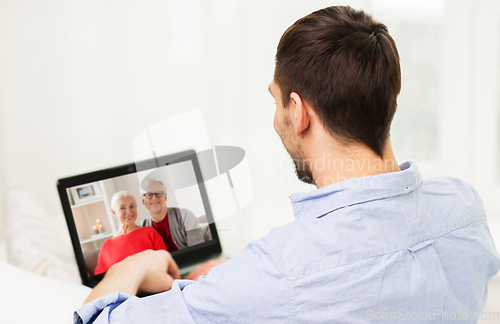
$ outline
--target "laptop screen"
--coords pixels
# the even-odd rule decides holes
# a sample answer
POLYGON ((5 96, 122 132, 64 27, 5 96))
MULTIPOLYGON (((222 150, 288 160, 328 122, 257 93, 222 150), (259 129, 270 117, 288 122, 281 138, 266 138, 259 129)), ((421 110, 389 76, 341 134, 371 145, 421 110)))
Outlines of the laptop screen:
POLYGON ((95 286, 109 267, 129 255, 148 249, 168 249, 180 268, 202 261, 222 252, 196 154, 193 150, 157 158, 153 161, 143 161, 58 180, 58 189, 83 283, 90 287, 95 286))

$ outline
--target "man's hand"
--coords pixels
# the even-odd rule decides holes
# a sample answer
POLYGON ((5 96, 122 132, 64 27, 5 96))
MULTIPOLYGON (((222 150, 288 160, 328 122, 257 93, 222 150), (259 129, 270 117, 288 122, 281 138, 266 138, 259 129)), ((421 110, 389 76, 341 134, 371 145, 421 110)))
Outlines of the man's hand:
POLYGON ((199 276, 203 276, 202 275, 206 276, 212 268, 227 261, 227 260, 223 258, 219 258, 214 260, 210 260, 206 262, 199 267, 188 274, 185 278, 185 279, 198 280, 199 276))
POLYGON ((95 287, 85 302, 86 303, 115 292, 122 292, 131 295, 135 295, 138 291, 152 293, 157 293, 167 291, 171 288, 174 279, 180 279, 179 270, 177 265, 169 253, 163 250, 146 250, 128 257, 110 267, 102 281, 95 287))
POLYGON ((171 289, 172 284, 175 279, 180 279, 179 268, 168 251, 162 250, 155 251, 151 250, 147 250, 132 256, 128 258, 132 258, 128 261, 133 263, 134 265, 140 268, 142 275, 140 279, 141 283, 138 288, 140 292, 155 293, 163 292, 171 289))

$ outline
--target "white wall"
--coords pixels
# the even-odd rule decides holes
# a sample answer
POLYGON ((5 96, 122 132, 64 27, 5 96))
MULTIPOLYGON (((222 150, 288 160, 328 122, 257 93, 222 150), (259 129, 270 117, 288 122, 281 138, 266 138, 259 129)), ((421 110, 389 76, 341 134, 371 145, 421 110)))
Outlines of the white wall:
MULTIPOLYGON (((6 187, 4 177, 4 169, 5 171, 4 164, 4 137, 1 130, 3 126, 0 126, 0 241, 1 243, 4 237, 4 233, 2 229, 5 228, 5 224, 4 211, 6 210, 5 201, 5 197, 6 187)), ((4 260, 4 257, 6 252, 3 245, 0 243, 0 260, 4 260)), ((3 125, 2 120, 2 115, 0 112, 0 125, 3 125)), ((1 96, 1 86, 0 88, 0 98, 1 96)), ((1 52, 1 46, 0 49, 1 52)), ((0 107, 1 110, 1 104, 0 107)))
POLYGON ((470 183, 477 189, 486 207, 490 228, 498 246, 500 246, 500 177, 500 162, 499 158, 500 148, 499 136, 500 110, 500 0, 481 0, 477 1, 459 0, 447 1, 443 43, 443 51, 441 60, 443 80, 441 91, 442 101, 439 117, 440 145, 440 170, 442 174, 461 178, 470 183))
MULTIPOLYGON (((16 185, 30 188, 48 210, 63 221, 55 186, 58 178, 133 161, 132 141, 139 132, 160 120, 196 108, 201 108, 212 145, 232 145, 242 147, 246 151, 254 185, 254 200, 244 211, 217 224, 229 255, 236 254, 250 240, 266 234, 271 228, 293 220, 288 193, 313 189, 296 181, 288 156, 272 126, 274 104, 266 89, 272 78, 276 45, 284 30, 297 19, 317 9, 335 4, 328 1, 235 1, 231 0, 147 1, 126 1, 0 0, 0 118, 1 186, 16 185)), ((419 9, 414 1, 360 0, 348 2, 352 7, 365 9, 387 24, 402 53, 403 89, 391 138, 404 138, 395 147, 399 160, 413 159, 418 162, 425 177, 443 173, 464 178, 479 188, 490 213, 500 216, 500 211, 491 190, 498 187, 498 180, 485 180, 498 165, 498 83, 499 67, 489 68, 498 56, 498 0, 419 1, 419 9), (489 37, 478 32, 496 27, 496 40, 488 44, 489 37), (467 48, 477 44, 478 52, 457 54, 455 47, 467 48), (438 85, 424 101, 416 91, 429 94, 428 82, 438 85), (488 169, 478 169, 486 152, 488 169), (472 81, 452 72, 464 69, 472 81), (462 155, 463 148, 474 148, 474 154, 462 155), (418 116, 424 116, 432 122, 415 122, 418 116), (444 38, 437 41, 428 36, 436 33, 444 38), (457 168, 450 168, 450 161, 458 163, 457 168), (426 23, 421 30, 416 23, 426 23), (421 46, 414 47, 416 39, 421 46)))

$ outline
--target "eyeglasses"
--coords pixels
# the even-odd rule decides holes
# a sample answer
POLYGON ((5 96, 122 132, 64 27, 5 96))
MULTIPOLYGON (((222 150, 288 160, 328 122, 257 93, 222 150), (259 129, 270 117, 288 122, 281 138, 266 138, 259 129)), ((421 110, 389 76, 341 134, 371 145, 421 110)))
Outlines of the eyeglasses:
POLYGON ((150 199, 154 197, 152 196, 157 196, 155 197, 160 198, 166 193, 162 191, 159 191, 154 193, 148 192, 142 195, 147 199, 150 199))

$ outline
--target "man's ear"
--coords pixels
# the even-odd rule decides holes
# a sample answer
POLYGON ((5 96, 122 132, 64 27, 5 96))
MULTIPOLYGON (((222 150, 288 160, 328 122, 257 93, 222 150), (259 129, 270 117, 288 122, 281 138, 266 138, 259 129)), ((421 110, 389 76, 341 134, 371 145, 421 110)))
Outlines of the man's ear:
POLYGON ((310 116, 308 110, 309 107, 306 107, 306 104, 298 94, 294 92, 290 93, 290 97, 294 104, 295 108, 294 116, 295 120, 294 127, 295 125, 295 134, 303 139, 304 133, 308 128, 310 124, 310 116))
POLYGON ((143 205, 145 205, 145 201, 144 203, 145 197, 143 196, 141 196, 141 200, 143 205))

